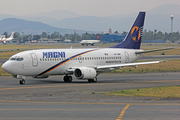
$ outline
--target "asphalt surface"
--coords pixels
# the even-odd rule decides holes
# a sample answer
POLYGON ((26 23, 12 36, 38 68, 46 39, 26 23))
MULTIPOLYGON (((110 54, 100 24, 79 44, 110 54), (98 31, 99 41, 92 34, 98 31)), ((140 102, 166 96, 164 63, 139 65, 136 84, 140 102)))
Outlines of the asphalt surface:
POLYGON ((4 76, 0 77, 0 120, 7 120, 11 119, 16 120, 28 120, 32 119, 45 120, 56 120, 58 119, 67 120, 71 119, 76 120, 85 120, 83 119, 92 120, 121 120, 119 119, 128 120, 141 120, 139 119, 146 120, 152 119, 161 120, 176 120, 180 119, 180 98, 165 98, 143 97, 133 97, 111 96, 106 96, 103 94, 97 94, 100 93, 104 93, 113 90, 135 89, 152 87, 165 86, 180 85, 180 72, 164 72, 160 73, 132 74, 101 74, 98 78, 98 83, 89 83, 86 81, 79 81, 75 80, 71 83, 64 83, 61 76, 54 76, 47 79, 40 79, 26 78, 26 85, 19 85, 18 80, 9 76, 4 76))

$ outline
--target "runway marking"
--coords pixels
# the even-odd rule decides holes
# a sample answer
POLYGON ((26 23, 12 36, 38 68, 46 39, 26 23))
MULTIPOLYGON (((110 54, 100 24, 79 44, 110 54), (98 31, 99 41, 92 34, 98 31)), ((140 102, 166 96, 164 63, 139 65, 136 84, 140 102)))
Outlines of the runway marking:
POLYGON ((48 88, 63 87, 69 87, 84 86, 89 86, 94 85, 92 86, 98 85, 96 86, 105 85, 114 85, 125 84, 140 83, 145 83, 160 82, 179 82, 180 80, 162 80, 160 81, 150 81, 136 82, 131 82, 117 83, 103 83, 89 84, 88 83, 86 84, 81 85, 83 84, 80 85, 79 84, 77 85, 62 85, 48 86, 42 86, 28 87, 23 87, 9 88, 1 88, 0 91, 7 90, 13 90, 24 89, 28 89, 39 88, 37 89, 42 88, 48 88))
POLYGON ((0 102, 4 102, 15 103, 43 103, 56 104, 107 104, 105 105, 109 104, 113 105, 116 104, 123 105, 128 103, 93 103, 79 102, 50 102, 36 101, 18 101, 4 100, 0 100, 0 102))
MULTIPOLYGON (((60 87, 70 87, 83 86, 89 86, 94 85, 92 86, 97 85, 103 85, 116 84, 116 83, 101 83, 103 84, 99 83, 101 84, 85 84, 81 85, 83 84, 79 85, 62 85, 48 86, 43 86, 29 87, 24 87, 10 88, 4 88, 0 89, 0 91, 5 90, 9 90, 22 89, 26 89, 39 88, 47 88, 60 87)), ((124 84, 124 83, 117 83, 119 84, 124 84)), ((125 85, 126 84, 128 83, 125 83, 125 85)))
POLYGON ((126 111, 129 107, 131 104, 127 104, 123 109, 120 114, 116 119, 117 120, 121 120, 123 117, 126 111))
POLYGON ((21 111, 111 111, 111 109, 0 109, 0 111, 18 111, 16 110, 21 111))
POLYGON ((40 103, 45 104, 43 103, 50 104, 93 104, 104 105, 102 104, 109 105, 128 105, 126 104, 135 105, 174 105, 179 106, 180 104, 180 103, 95 103, 81 102, 50 102, 36 101, 20 101, 6 100, 0 100, 0 102, 15 103, 40 103))

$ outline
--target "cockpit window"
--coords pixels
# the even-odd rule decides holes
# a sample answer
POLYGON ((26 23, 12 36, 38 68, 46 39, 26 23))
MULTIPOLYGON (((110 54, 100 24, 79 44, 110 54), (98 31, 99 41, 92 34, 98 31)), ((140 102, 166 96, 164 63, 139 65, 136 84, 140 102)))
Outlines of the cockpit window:
POLYGON ((11 61, 15 61, 17 59, 15 58, 10 58, 11 61))
POLYGON ((21 61, 25 60, 21 57, 13 57, 9 59, 12 61, 21 61))

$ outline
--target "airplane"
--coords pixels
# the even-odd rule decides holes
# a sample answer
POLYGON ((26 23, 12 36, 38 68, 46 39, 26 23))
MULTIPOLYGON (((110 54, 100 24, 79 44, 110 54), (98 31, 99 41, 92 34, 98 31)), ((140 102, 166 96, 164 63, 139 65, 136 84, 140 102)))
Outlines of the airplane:
POLYGON ((140 62, 132 63, 142 57, 144 53, 171 49, 167 48, 162 49, 145 51, 140 49, 141 40, 142 36, 144 22, 145 16, 145 12, 139 12, 139 13, 130 31, 126 37, 122 42, 115 45, 109 48, 101 48, 71 49, 48 49, 30 50, 18 53, 12 56, 2 65, 2 69, 7 72, 13 75, 13 77, 20 79, 19 83, 24 86, 25 82, 25 77, 30 76, 34 78, 47 78, 52 75, 64 75, 63 79, 65 83, 66 82, 72 82, 73 78, 72 75, 78 80, 87 80, 91 83, 97 82, 97 76, 101 73, 110 71, 122 68, 128 66, 137 67, 137 65, 151 64, 160 63, 161 61, 140 62))
POLYGON ((93 44, 100 43, 100 38, 99 40, 100 35, 99 37, 98 35, 97 40, 83 40, 79 43, 82 43, 80 44, 84 46, 84 45, 88 46, 88 44, 92 45, 93 46, 95 45, 93 44))
POLYGON ((8 38, 2 38, 0 41, 4 43, 5 45, 7 41, 10 41, 14 39, 13 36, 14 36, 14 32, 12 32, 11 36, 8 38))

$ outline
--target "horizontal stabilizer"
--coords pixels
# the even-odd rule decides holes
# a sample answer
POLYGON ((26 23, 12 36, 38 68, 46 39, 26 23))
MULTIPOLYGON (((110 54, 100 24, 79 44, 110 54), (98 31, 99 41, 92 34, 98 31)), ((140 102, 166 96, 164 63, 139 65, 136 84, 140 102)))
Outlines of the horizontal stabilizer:
POLYGON ((158 49, 145 51, 140 51, 134 53, 139 54, 146 53, 159 51, 166 50, 175 49, 173 48, 165 48, 161 49, 158 49))

